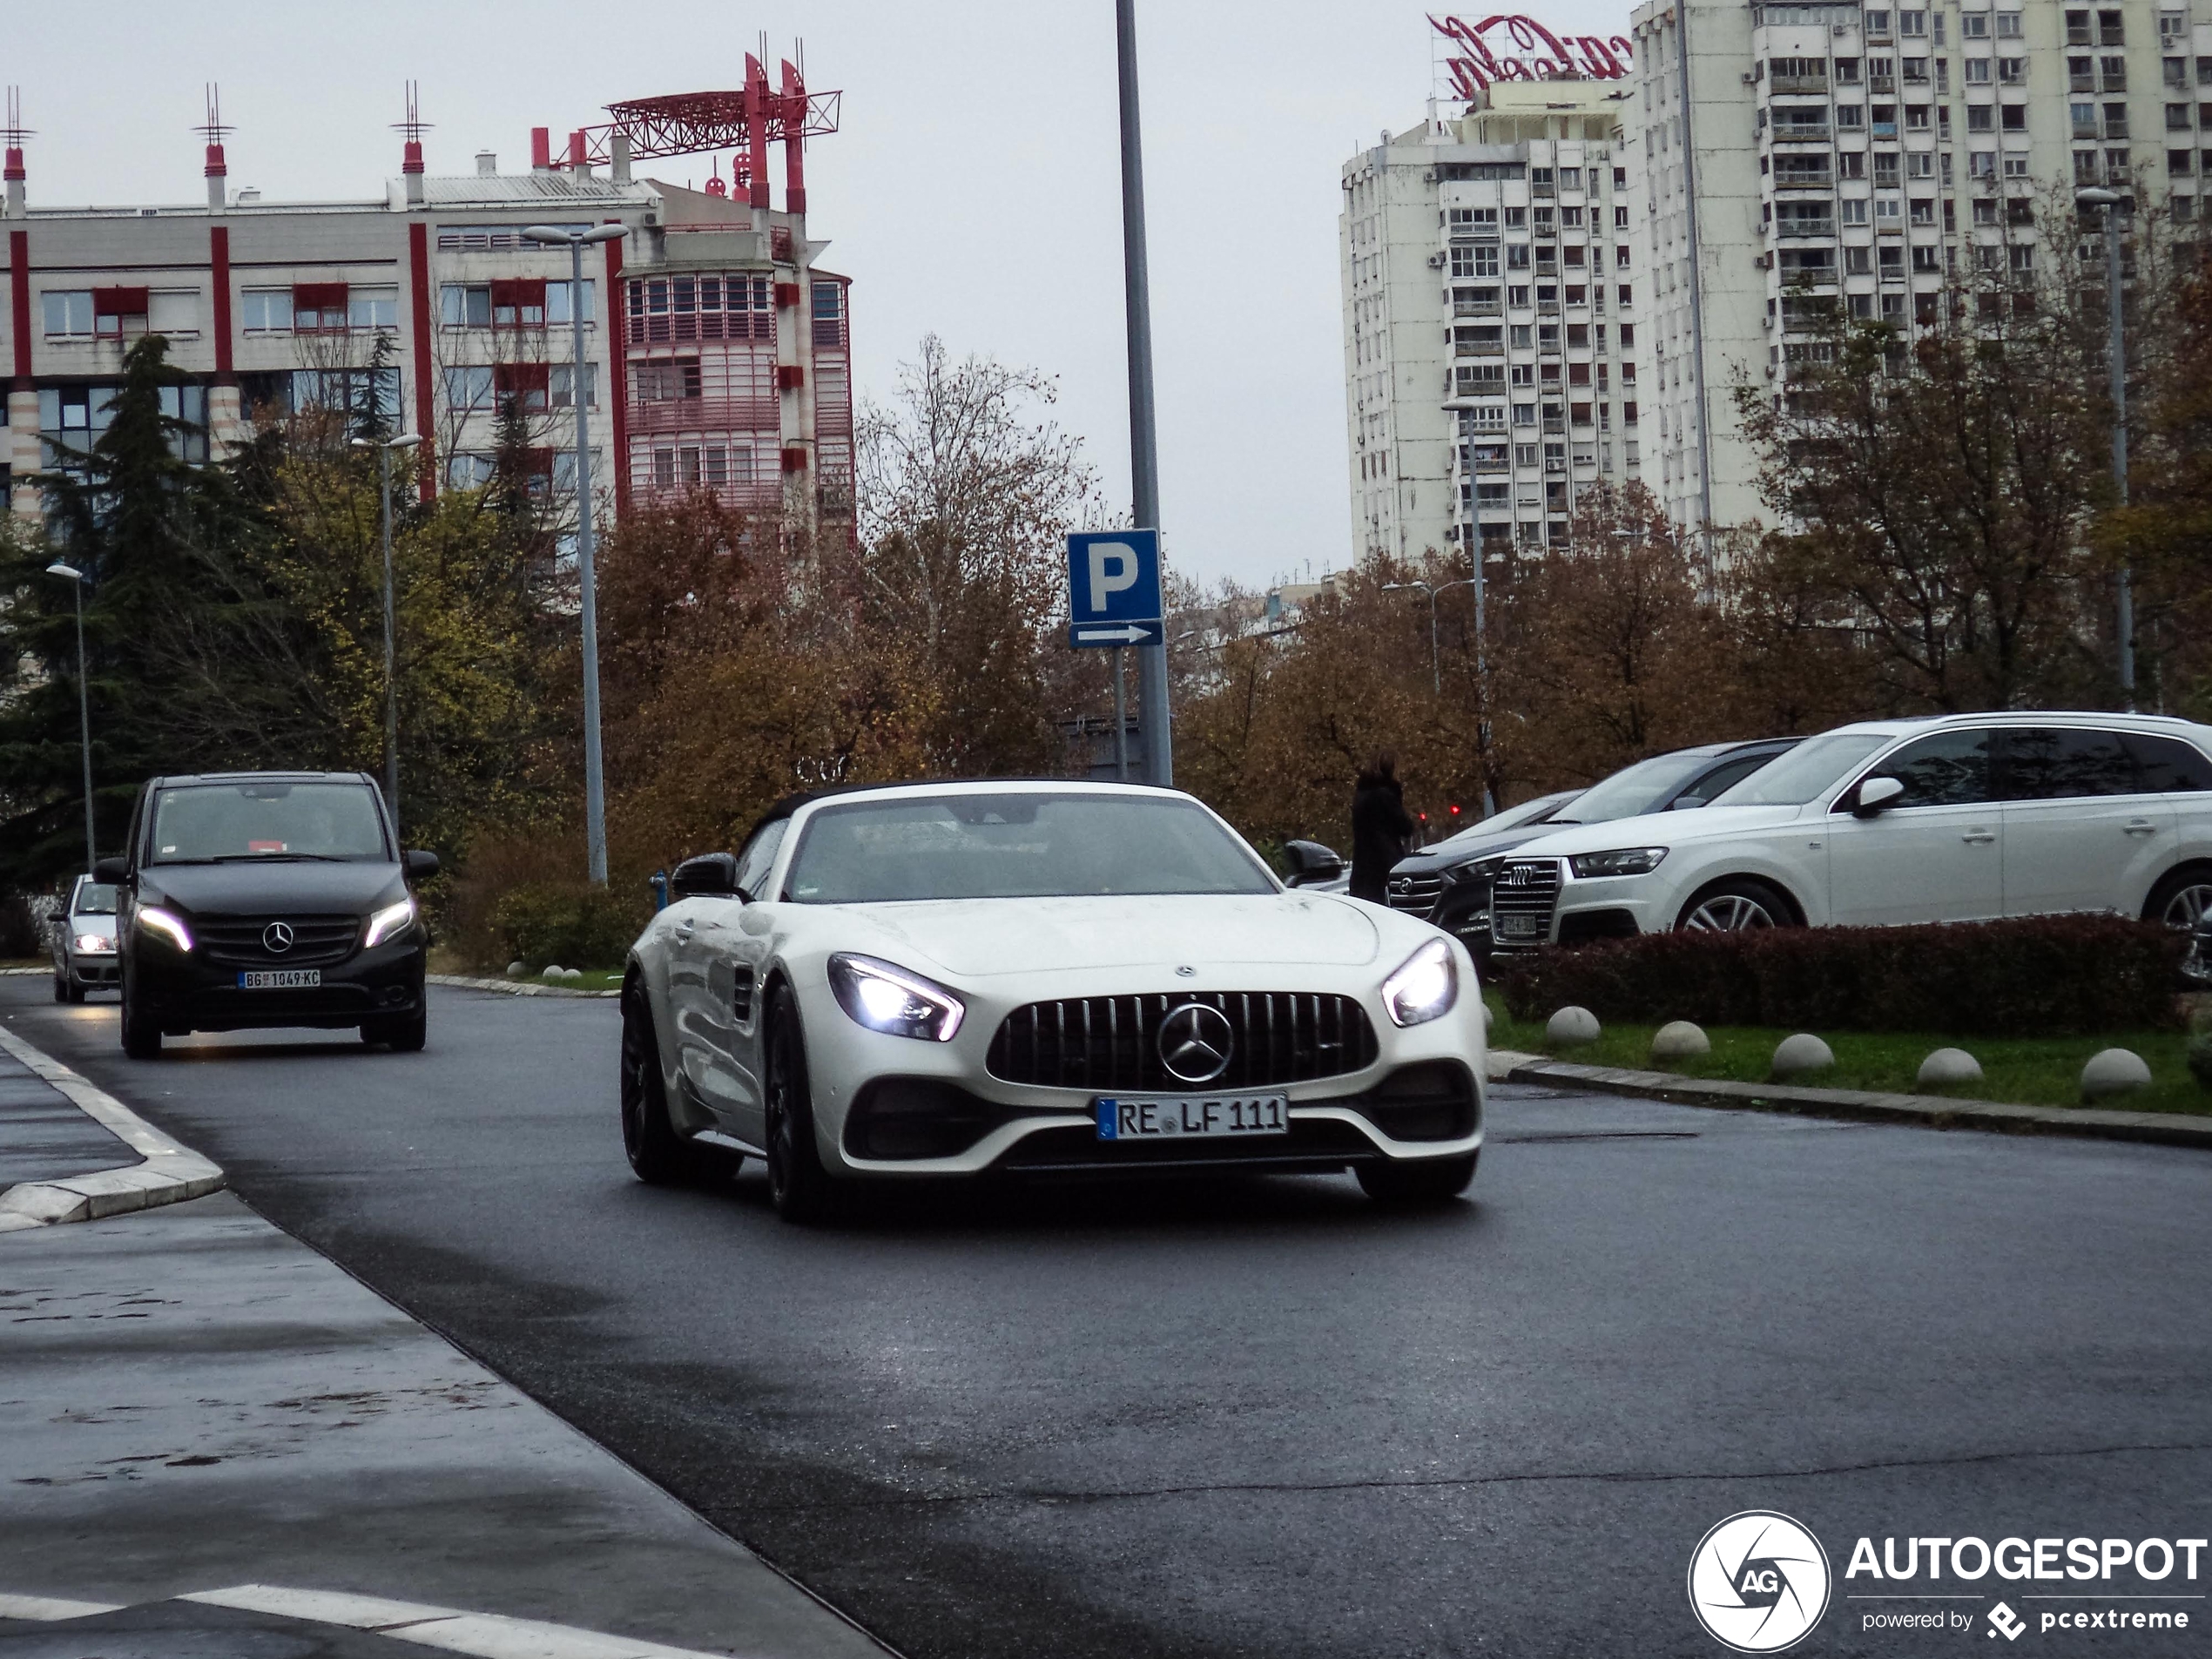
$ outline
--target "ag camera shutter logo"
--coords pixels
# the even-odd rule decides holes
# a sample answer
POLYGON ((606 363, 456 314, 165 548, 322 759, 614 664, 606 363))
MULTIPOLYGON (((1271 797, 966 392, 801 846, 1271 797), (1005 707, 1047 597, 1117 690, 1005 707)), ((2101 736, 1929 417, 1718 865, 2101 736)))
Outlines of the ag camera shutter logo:
POLYGON ((1829 1602, 1832 1575, 1824 1549, 1810 1530, 1791 1517, 1774 1512, 1753 1510, 1733 1514, 1709 1530, 1693 1554, 1687 1582, 1693 1613, 1707 1633, 1732 1650, 1750 1654, 1776 1653, 1796 1644, 1816 1626, 1829 1602))

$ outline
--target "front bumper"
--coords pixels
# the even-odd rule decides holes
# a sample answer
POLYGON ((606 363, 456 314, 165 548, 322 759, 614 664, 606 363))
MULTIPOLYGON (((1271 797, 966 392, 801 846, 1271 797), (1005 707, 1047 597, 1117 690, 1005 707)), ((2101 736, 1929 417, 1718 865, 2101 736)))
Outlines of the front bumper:
MULTIPOLYGON (((1033 981, 1011 989, 1005 1005, 968 990, 968 1018, 952 1043, 928 1043, 866 1031, 849 1020, 824 988, 800 990, 820 1155, 831 1169, 854 1175, 892 1177, 1059 1174, 1224 1170, 1341 1170, 1360 1163, 1461 1157, 1481 1145, 1485 1083, 1483 1015, 1475 977, 1463 963, 1459 1002, 1445 1017, 1404 1029, 1390 1024, 1377 998, 1364 997, 1379 1048, 1370 1065, 1339 1076, 1238 1089, 1238 1093, 1287 1096, 1291 1130, 1285 1136, 1100 1140, 1094 1106, 1100 1092, 1162 1095, 1163 1090, 1104 1090, 1012 1083, 991 1074, 987 1059, 992 1035, 1008 1014, 1055 988, 1033 981), (1451 1088, 1409 1087, 1439 1069, 1453 1074, 1451 1088)), ((1298 994, 1345 989, 1318 976, 1298 994)), ((1204 989, 1172 981, 1147 993, 1204 989)), ((1197 1098, 1210 1092, 1196 1087, 1180 1093, 1197 1098)))
POLYGON ((1673 921, 1666 895, 1654 876, 1622 876, 1587 879, 1575 878, 1563 859, 1514 860, 1526 869, 1522 880, 1514 883, 1483 884, 1482 941, 1497 955, 1531 952, 1548 943, 1573 944, 1668 930, 1673 921))
POLYGON ((132 953, 128 995, 168 1034, 287 1027, 338 1028, 357 1026, 368 1020, 411 1015, 423 1007, 426 946, 420 940, 381 944, 334 963, 319 965, 322 982, 314 988, 242 990, 238 968, 209 962, 199 956, 141 942, 132 953))
POLYGON ((81 952, 71 946, 64 954, 64 972, 72 983, 84 989, 119 987, 121 977, 120 958, 115 951, 98 952, 81 952))

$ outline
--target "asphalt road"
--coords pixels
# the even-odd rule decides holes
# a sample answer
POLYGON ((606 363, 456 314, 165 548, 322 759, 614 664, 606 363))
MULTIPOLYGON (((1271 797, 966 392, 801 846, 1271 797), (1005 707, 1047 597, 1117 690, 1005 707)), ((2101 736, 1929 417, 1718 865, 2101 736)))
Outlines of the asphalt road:
MULTIPOLYGON (((1798 1652, 1898 1654, 1921 1642, 1865 1629, 1843 1568, 1858 1535, 2176 1537, 2212 1532, 2212 1158, 2163 1149, 1832 1123, 1501 1089, 1473 1202, 1419 1215, 1379 1211, 1345 1179, 912 1195, 835 1231, 799 1231, 773 1220, 756 1166, 720 1190, 657 1192, 630 1179, 615 1129, 612 1004, 439 992, 428 1053, 403 1057, 299 1034, 194 1037, 154 1064, 122 1060, 112 1001, 57 1008, 38 980, 0 984, 10 1025, 225 1165, 248 1203, 443 1332, 915 1659, 1191 1656, 1716 1654, 1688 1614, 1684 1571, 1700 1536, 1733 1511, 1774 1507, 1810 1525, 1835 1563, 1837 1604, 1798 1652)), ((2107 1635, 2099 1652, 2201 1650, 2212 1613, 2195 1602, 2196 1631, 2138 1649, 2107 1635)), ((1983 1595, 2099 1587, 1987 1584, 1983 1595)))

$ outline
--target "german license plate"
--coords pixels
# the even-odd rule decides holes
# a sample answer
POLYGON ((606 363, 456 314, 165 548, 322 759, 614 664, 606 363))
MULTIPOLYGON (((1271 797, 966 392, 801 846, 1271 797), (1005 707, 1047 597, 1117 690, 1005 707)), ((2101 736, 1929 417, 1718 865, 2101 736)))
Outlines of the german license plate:
POLYGON ((321 981, 320 969, 288 969, 285 970, 241 970, 237 974, 238 988, 241 989, 289 989, 319 988, 321 981))
POLYGON ((1536 915, 1525 914, 1493 914, 1496 935, 1501 939, 1533 939, 1538 936, 1542 919, 1536 915))
POLYGON ((1204 1097, 1099 1097, 1096 1103, 1097 1134, 1101 1140, 1160 1138, 1216 1138, 1286 1134, 1289 1128, 1287 1096, 1276 1095, 1204 1097))

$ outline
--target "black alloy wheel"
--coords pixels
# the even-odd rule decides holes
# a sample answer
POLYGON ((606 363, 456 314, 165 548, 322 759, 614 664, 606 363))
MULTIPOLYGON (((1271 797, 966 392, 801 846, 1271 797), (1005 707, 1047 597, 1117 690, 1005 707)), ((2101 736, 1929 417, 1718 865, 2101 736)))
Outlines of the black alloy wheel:
POLYGON ((2144 919, 2184 931, 2191 930, 2204 915, 2212 912, 2212 867, 2195 866, 2172 872, 2156 885, 2145 908, 2144 919))
POLYGON ((803 1034, 795 1002, 787 990, 779 990, 769 1010, 765 1099, 766 1166, 772 1202, 780 1218, 795 1224, 807 1224, 821 1220, 829 1211, 833 1184, 821 1163, 815 1136, 803 1034))
POLYGON ((690 1177, 692 1162, 669 1116, 657 1042, 644 989, 633 981, 622 998, 623 1028, 620 1049, 619 1104, 622 1136, 626 1157, 637 1179, 653 1185, 676 1185, 690 1177))
POLYGON ((1379 1203, 1399 1206, 1434 1205, 1451 1201, 1464 1193, 1474 1177, 1479 1161, 1479 1149, 1462 1157, 1406 1163, 1374 1162, 1358 1164, 1355 1174, 1365 1193, 1379 1203))
POLYGON ((149 1016, 142 1008, 126 974, 123 982, 120 1025, 121 1044, 127 1057, 147 1061, 159 1057, 162 1049, 163 1031, 158 1021, 149 1016))

